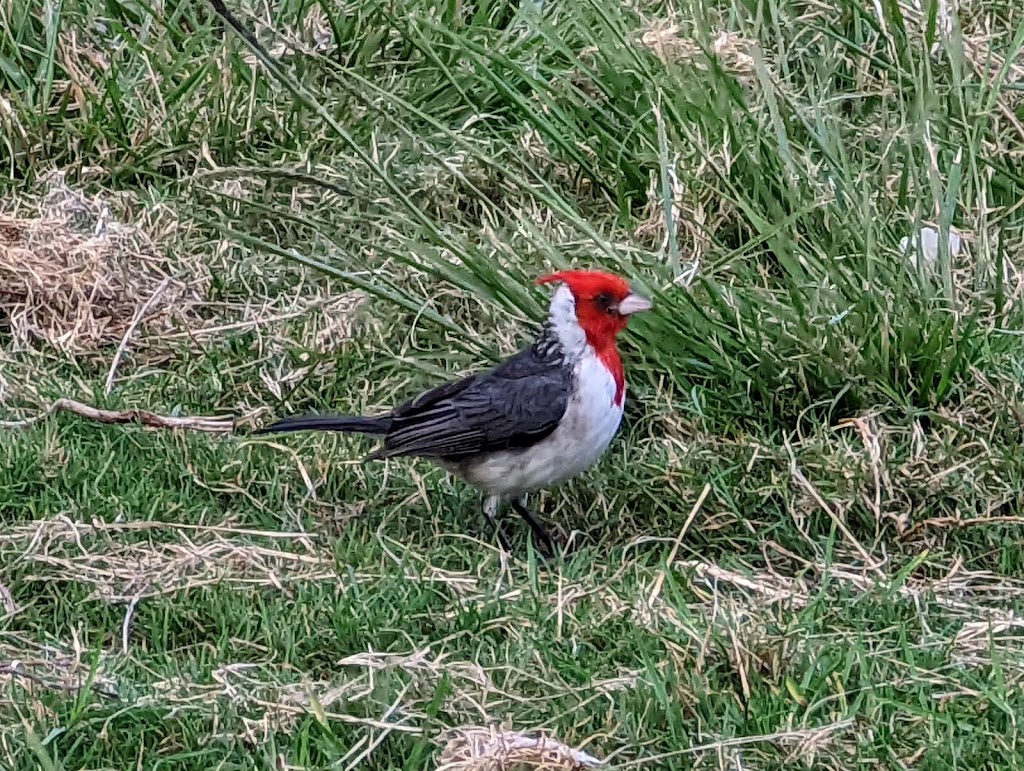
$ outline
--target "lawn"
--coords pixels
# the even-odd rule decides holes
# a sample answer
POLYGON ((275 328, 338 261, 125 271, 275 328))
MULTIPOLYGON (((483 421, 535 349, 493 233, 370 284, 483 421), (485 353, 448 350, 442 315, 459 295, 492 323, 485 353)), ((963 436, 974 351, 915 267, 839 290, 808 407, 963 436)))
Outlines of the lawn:
POLYGON ((798 0, 447 2, 420 0, 227 4, 254 36, 248 42, 207 3, 13 0, 0 5, 0 687, 0 767, 14 769, 431 769, 947 769, 1024 767, 1024 451, 1024 231, 1024 5, 1010 0, 798 0), (657 304, 621 340, 629 391, 622 432, 594 470, 533 500, 563 552, 543 559, 522 523, 508 520, 515 554, 503 559, 471 490, 424 461, 366 462, 370 439, 335 435, 250 435, 272 418, 309 410, 373 414, 443 379, 488 366, 529 340, 551 293, 535 277, 566 266, 607 268, 627 276, 657 304), (149 412, 148 425, 95 419, 149 412))

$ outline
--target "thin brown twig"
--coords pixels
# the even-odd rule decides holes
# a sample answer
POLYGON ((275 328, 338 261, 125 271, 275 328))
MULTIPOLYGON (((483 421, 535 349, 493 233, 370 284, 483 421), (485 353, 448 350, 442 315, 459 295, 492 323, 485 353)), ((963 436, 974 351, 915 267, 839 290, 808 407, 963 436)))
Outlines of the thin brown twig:
POLYGON ((59 412, 69 412, 86 419, 108 424, 131 424, 135 423, 156 428, 193 430, 214 433, 232 433, 235 427, 235 419, 231 417, 187 417, 164 416, 143 410, 133 409, 116 411, 100 409, 69 398, 61 398, 52 403, 46 410, 38 415, 21 420, 11 421, 0 421, 0 429, 16 429, 25 428, 59 412))

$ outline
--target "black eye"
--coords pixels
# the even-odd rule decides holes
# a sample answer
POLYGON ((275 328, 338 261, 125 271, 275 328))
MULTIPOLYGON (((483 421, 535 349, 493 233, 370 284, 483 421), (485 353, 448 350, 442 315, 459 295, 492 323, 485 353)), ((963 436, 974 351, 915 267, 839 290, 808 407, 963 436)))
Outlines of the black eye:
POLYGON ((600 310, 611 315, 617 314, 617 305, 615 299, 611 293, 607 292, 602 292, 593 299, 595 303, 600 310))

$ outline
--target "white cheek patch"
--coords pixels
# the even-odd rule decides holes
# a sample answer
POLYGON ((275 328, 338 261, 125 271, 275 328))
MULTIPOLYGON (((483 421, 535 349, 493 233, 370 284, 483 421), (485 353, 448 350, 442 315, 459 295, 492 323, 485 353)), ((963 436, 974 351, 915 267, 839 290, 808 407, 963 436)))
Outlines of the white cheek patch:
POLYGON ((567 360, 575 361, 583 356, 588 345, 585 332, 579 324, 576 314, 575 300, 569 287, 563 284, 559 286, 552 298, 550 305, 549 318, 550 323, 557 336, 567 360))

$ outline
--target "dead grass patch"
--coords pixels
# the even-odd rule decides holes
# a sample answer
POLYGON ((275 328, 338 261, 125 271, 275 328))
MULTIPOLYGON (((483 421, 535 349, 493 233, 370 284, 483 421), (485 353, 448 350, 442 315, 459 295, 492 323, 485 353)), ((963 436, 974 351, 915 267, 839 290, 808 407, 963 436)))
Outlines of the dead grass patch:
POLYGON ((0 320, 8 326, 16 346, 27 347, 40 339, 71 356, 120 342, 130 330, 144 322, 149 326, 162 325, 166 330, 172 318, 188 314, 190 305, 202 299, 210 275, 201 261, 172 260, 163 255, 148 231, 138 224, 119 221, 101 196, 90 197, 66 184, 63 172, 55 172, 49 179, 47 192, 36 202, 22 198, 7 202, 0 217, 0 320))
MULTIPOLYGON (((170 708, 171 715, 182 712, 202 712, 215 727, 215 738, 238 738, 253 746, 265 744, 274 733, 291 730, 303 716, 313 714, 321 722, 329 720, 360 725, 386 734, 391 732, 420 733, 421 729, 408 723, 415 715, 404 709, 402 717, 392 718, 400 703, 380 709, 377 717, 352 714, 364 707, 372 713, 372 670, 328 681, 323 680, 295 679, 295 673, 262 662, 235 662, 219 665, 205 680, 190 680, 179 677, 156 682, 140 700, 138 705, 170 708)), ((371 748, 378 742, 370 742, 371 748)))
MULTIPOLYGON (((334 35, 327 14, 318 6, 311 7, 298 24, 293 26, 282 26, 276 18, 269 3, 256 3, 249 14, 249 23, 260 41, 275 60, 288 58, 300 53, 308 56, 319 53, 324 54, 330 51, 334 46, 334 35)), ((259 65, 259 60, 253 52, 247 51, 242 58, 249 65, 255 68, 259 65)))
POLYGON ((230 528, 190 528, 167 525, 178 534, 177 541, 168 543, 120 543, 110 536, 120 530, 137 529, 126 525, 98 522, 90 523, 76 522, 65 516, 10 527, 0 537, 0 554, 11 555, 12 561, 31 565, 35 572, 25 578, 31 581, 72 581, 94 587, 92 599, 115 603, 127 603, 220 584, 242 587, 271 586, 285 592, 289 583, 300 581, 340 581, 331 557, 318 552, 312 545, 313 535, 247 530, 238 531, 246 540, 239 539, 230 528), (285 543, 270 545, 256 543, 249 539, 257 536, 298 542, 303 548, 289 548, 285 543))
POLYGON ((575 771, 579 769, 603 767, 603 761, 578 749, 574 749, 554 738, 543 736, 533 737, 519 732, 490 727, 461 727, 453 730, 438 761, 435 771, 525 771, 529 769, 544 769, 548 771, 575 771))
POLYGON ((649 50, 665 63, 688 62, 701 69, 708 69, 705 51, 717 57, 722 67, 737 75, 748 76, 754 73, 754 60, 749 52, 758 44, 736 32, 725 30, 721 30, 707 49, 681 33, 681 27, 675 20, 668 18, 655 18, 650 20, 639 39, 642 46, 649 50))
MULTIPOLYGON (((887 594, 912 603, 924 613, 941 614, 958 623, 959 631, 951 638, 921 642, 925 644, 941 644, 956 665, 978 667, 991 665, 993 655, 1001 654, 1005 677, 1015 682, 1024 681, 1024 659, 1019 652, 1024 633, 1024 620, 1017 611, 1024 596, 1024 582, 987 571, 967 570, 960 560, 948 567, 946 574, 936 578, 921 578, 911 575, 902 580, 851 563, 807 564, 805 577, 796 579, 768 570, 747 569, 742 572, 699 560, 675 562, 675 568, 689 572, 695 580, 694 590, 705 596, 705 608, 711 625, 717 619, 725 622, 726 635, 733 645, 728 657, 743 681, 751 666, 760 667, 785 660, 790 653, 780 649, 784 642, 781 637, 766 648, 764 644, 771 636, 766 631, 771 624, 769 609, 783 602, 791 611, 805 608, 822 585, 831 584, 862 594, 887 594), (779 648, 778 655, 766 656, 770 648, 779 648)), ((778 666, 768 666, 774 672, 778 666)))
POLYGON ((54 692, 74 695, 87 686, 100 697, 117 698, 119 685, 114 673, 114 663, 108 653, 102 652, 97 656, 83 645, 75 634, 69 643, 41 643, 11 632, 0 632, 0 706, 5 694, 14 702, 26 697, 33 701, 42 692, 54 692))
POLYGON ((1000 438, 1018 433, 1024 425, 1024 390, 1011 376, 973 368, 960 398, 936 408, 934 418, 906 420, 900 413, 882 408, 840 420, 835 426, 800 438, 789 448, 792 485, 791 517, 803 532, 813 517, 823 510, 835 517, 841 529, 855 530, 861 539, 894 534, 903 542, 941 548, 953 531, 968 527, 1024 522, 1015 509, 1019 495, 1014 470, 1015 458, 1003 448, 1000 438))

